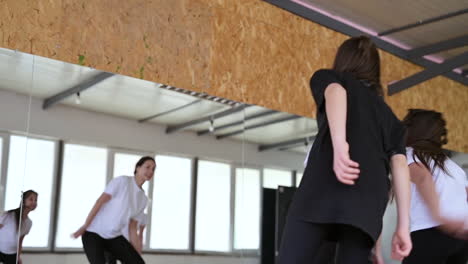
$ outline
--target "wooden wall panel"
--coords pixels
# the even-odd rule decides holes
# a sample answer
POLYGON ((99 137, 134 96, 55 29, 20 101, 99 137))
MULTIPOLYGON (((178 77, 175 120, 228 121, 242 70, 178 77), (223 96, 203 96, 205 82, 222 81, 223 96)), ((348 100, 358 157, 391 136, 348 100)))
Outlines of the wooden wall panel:
MULTIPOLYGON (((317 69, 330 66, 337 48, 347 37, 258 0, 132 0, 115 2, 111 0, 89 1, 55 0, 41 1, 19 0, 0 0, 0 46, 99 69, 202 92, 296 114, 314 117, 315 110, 308 86, 309 77, 317 69)), ((431 108, 445 113, 449 129, 449 148, 460 151, 468 152, 468 114, 468 88, 443 77, 438 77, 388 98, 388 102, 399 117, 403 117, 407 108, 431 108)), ((384 84, 394 80, 399 80, 421 70, 421 68, 382 51, 382 80, 384 84)))

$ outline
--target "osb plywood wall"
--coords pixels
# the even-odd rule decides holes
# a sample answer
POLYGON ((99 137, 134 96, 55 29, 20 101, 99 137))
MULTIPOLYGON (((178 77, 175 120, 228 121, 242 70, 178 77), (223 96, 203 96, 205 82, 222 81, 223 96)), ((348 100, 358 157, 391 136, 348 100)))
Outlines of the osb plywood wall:
MULTIPOLYGON (((270 5, 260 0, 130 0, 124 1, 46 0, 42 1, 20 0, 0 0, 0 46, 73 63, 193 90, 296 114, 313 117, 315 112, 308 86, 308 80, 315 70, 331 65, 336 49, 347 37, 270 5)), ((468 88, 443 77, 439 77, 388 98, 388 102, 399 117, 403 116, 408 108, 429 108, 444 112, 449 126, 449 149, 468 152, 468 94, 468 88)), ((401 79, 423 69, 382 51, 383 83, 401 79)))

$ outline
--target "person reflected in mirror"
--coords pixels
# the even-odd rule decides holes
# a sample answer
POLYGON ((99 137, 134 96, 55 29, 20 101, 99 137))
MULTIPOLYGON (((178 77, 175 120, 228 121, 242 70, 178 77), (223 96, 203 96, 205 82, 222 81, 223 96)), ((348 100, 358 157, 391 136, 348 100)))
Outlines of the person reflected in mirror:
POLYGON ((142 251, 142 241, 137 232, 137 222, 144 217, 144 209, 147 207, 148 199, 142 187, 145 182, 149 181, 153 178, 156 165, 154 158, 147 156, 142 158, 135 164, 134 176, 120 176, 113 179, 107 186, 105 190, 98 199, 89 214, 83 226, 79 228, 76 232, 71 235, 75 238, 82 237, 83 247, 89 262, 92 264, 105 264, 105 251, 109 252, 116 258, 122 262, 136 264, 145 263, 140 254, 142 251), (129 225, 129 241, 123 236, 123 232, 125 225, 129 225))
POLYGON ((28 190, 22 194, 21 204, 18 208, 10 210, 0 216, 0 263, 11 264, 22 263, 21 254, 23 241, 26 235, 30 232, 32 225, 32 221, 28 216, 30 212, 36 209, 38 194, 32 190, 28 190))
POLYGON ((335 261, 340 264, 371 263, 371 252, 381 232, 383 217, 388 201, 391 182, 395 191, 398 210, 398 224, 393 236, 393 259, 401 260, 408 255, 412 247, 409 232, 410 179, 408 167, 406 163, 405 137, 405 128, 384 101, 380 78, 380 59, 376 46, 367 36, 348 38, 338 49, 332 70, 322 69, 314 73, 310 81, 310 86, 316 106, 318 131, 309 156, 302 180, 290 207, 279 254, 279 264, 307 264, 313 261, 324 241, 334 241, 337 245, 335 261), (392 181, 387 177, 392 172, 392 181))
POLYGON ((446 123, 441 113, 435 111, 418 109, 410 109, 403 121, 407 128, 407 158, 409 166, 412 185, 411 218, 411 238, 413 242, 413 249, 410 255, 404 260, 403 264, 441 263, 448 264, 466 264, 468 260, 468 203, 467 199, 468 181, 464 170, 449 158, 446 151, 441 147, 448 143, 446 123))

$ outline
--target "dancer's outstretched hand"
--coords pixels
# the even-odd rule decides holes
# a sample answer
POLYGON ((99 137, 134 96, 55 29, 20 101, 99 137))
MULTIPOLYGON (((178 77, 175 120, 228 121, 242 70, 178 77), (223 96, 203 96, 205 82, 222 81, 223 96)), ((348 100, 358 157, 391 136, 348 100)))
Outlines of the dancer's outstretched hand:
POLYGON ((72 237, 76 239, 77 238, 83 235, 86 231, 86 227, 85 226, 81 226, 83 227, 80 227, 77 231, 72 234, 72 237))
POLYGON ((412 248, 412 244, 409 232, 408 230, 398 230, 394 233, 392 241, 392 259, 396 260, 401 261, 410 254, 412 248))
POLYGON ((349 150, 349 146, 347 142, 343 142, 337 146, 334 146, 334 152, 333 169, 337 178, 341 183, 349 185, 354 185, 358 177, 360 172, 358 163, 350 159, 349 150))

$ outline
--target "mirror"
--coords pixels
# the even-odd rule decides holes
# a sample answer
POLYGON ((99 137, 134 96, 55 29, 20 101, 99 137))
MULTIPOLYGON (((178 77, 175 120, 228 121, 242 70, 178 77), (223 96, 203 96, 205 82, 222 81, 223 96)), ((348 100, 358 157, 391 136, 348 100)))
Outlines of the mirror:
MULTIPOLYGON (((148 263, 158 262, 185 263, 259 263, 261 247, 262 196, 264 187, 276 189, 278 185, 294 186, 300 177, 306 152, 306 143, 314 132, 314 120, 185 89, 100 71, 87 67, 22 53, 20 58, 30 61, 30 82, 11 69, 19 68, 22 61, 4 57, 0 62, 2 69, 0 92, 0 103, 3 114, 0 119, 2 154, 1 170, 2 206, 6 209, 16 207, 21 197, 13 194, 32 189, 38 193, 38 207, 27 216, 34 224, 22 243, 22 263, 87 263, 81 238, 73 239, 70 235, 83 225, 90 210, 111 181, 122 175, 133 176, 135 164, 141 156, 155 157, 157 167, 153 179, 142 186, 148 198, 148 206, 143 210, 146 217, 142 224, 143 259, 148 263), (22 162, 14 161, 22 157, 22 162)), ((5 54, 18 54, 13 51, 2 49, 5 54)))

